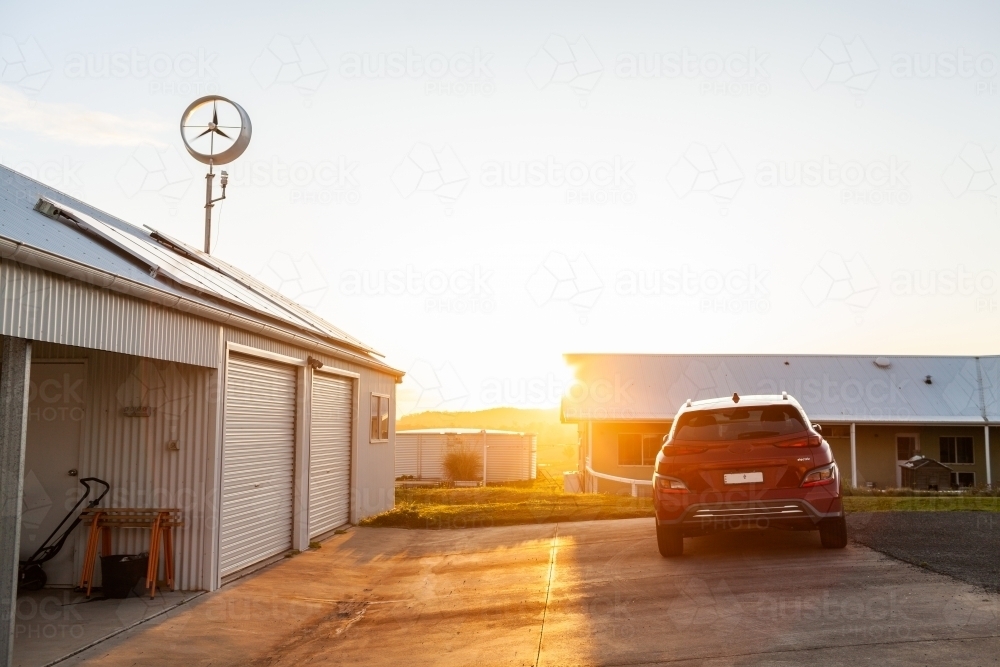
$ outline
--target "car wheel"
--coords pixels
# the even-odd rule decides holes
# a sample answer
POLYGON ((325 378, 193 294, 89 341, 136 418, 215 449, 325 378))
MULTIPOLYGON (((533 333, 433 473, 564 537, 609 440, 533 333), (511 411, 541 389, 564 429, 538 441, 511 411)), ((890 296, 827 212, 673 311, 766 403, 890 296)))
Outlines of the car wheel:
POLYGON ((680 556, 683 552, 683 533, 679 527, 657 525, 656 529, 658 549, 662 557, 669 557, 680 556))
POLYGON ((831 549, 840 549, 846 547, 847 543, 847 532, 846 521, 844 517, 836 517, 838 518, 824 519, 819 523, 819 528, 822 546, 831 549))

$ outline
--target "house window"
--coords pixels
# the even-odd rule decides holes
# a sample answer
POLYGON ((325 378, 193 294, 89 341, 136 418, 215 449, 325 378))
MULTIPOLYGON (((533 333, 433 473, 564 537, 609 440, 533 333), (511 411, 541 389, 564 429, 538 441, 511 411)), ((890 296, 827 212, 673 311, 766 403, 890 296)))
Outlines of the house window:
POLYGON ((916 436, 912 435, 896 435, 897 461, 905 461, 911 459, 919 450, 918 442, 916 436))
POLYGON ((823 427, 823 434, 826 439, 833 438, 850 438, 850 426, 844 425, 830 425, 823 427))
POLYGON ((381 442, 388 441, 389 437, 389 396, 372 393, 370 405, 370 442, 381 442))
POLYGON ((955 464, 974 464, 973 441, 972 437, 964 436, 940 437, 940 460, 942 463, 955 464))
POLYGON ((967 488, 975 486, 975 473, 969 472, 953 472, 951 475, 951 483, 953 488, 967 488))
POLYGON ((624 466, 653 465, 656 457, 662 445, 663 434, 618 434, 618 464, 624 466))

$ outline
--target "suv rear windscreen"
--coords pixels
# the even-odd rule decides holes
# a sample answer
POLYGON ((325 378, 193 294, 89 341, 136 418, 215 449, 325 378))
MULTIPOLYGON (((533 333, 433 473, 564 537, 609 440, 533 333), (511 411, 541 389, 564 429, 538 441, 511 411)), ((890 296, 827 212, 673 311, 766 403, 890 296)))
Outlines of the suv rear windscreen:
POLYGON ((790 435, 807 431, 800 411, 789 405, 761 406, 737 407, 692 412, 688 412, 681 415, 675 427, 673 438, 678 440, 695 441, 733 440, 790 435))

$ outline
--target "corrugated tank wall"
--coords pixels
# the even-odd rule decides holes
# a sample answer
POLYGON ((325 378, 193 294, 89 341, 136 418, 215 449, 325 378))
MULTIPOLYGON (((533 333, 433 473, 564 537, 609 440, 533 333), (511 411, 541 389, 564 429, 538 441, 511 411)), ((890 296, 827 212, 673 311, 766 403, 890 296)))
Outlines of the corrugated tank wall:
POLYGON ((530 455, 528 463, 530 479, 535 480, 537 477, 537 435, 532 434, 525 437, 529 438, 530 455))
POLYGON ((0 312, 0 334, 42 341, 217 368, 219 324, 34 268, 4 260, 0 264, 0 294, 3 300, 0 312))
POLYGON ((423 479, 444 479, 446 476, 444 468, 444 458, 446 454, 448 440, 445 434, 420 434, 419 439, 419 447, 418 451, 419 463, 419 476, 423 479))
POLYGON ((532 444, 533 436, 518 434, 488 434, 486 440, 488 447, 486 468, 487 482, 519 481, 534 479, 534 467, 532 463, 533 448, 532 444))
MULTIPOLYGON (((482 458, 484 441, 483 434, 467 433, 456 434, 442 433, 409 433, 403 432, 396 435, 396 475, 410 474, 420 479, 443 480, 447 477, 444 465, 444 458, 448 452, 463 449, 473 450, 482 458)), ((536 478, 537 438, 534 434, 509 434, 487 433, 485 443, 489 448, 486 452, 486 474, 488 482, 521 481, 536 478)))
POLYGON ((394 506, 395 478, 395 407, 396 385, 394 376, 319 352, 307 350, 296 346, 230 327, 224 327, 224 336, 227 341, 304 360, 309 356, 319 359, 325 365, 360 374, 358 403, 359 401, 357 432, 358 437, 356 479, 352 480, 352 507, 358 512, 353 516, 358 519, 388 510, 394 506), (389 442, 370 443, 370 394, 374 393, 390 395, 389 442))
POLYGON ((420 435, 400 433, 396 435, 395 442, 395 478, 405 475, 414 477, 418 477, 420 473, 419 464, 418 450, 420 435))
MULTIPOLYGON (((80 476, 95 476, 111 483, 111 491, 102 506, 182 508, 185 525, 175 532, 176 588, 193 591, 207 586, 202 580, 206 512, 211 512, 210 485, 206 475, 208 451, 214 439, 214 369, 53 344, 35 343, 32 354, 34 360, 87 358, 86 416, 81 448, 80 476), (131 406, 152 407, 151 417, 125 417, 123 408, 131 406), (170 441, 177 441, 178 451, 167 449, 170 441)), ((113 531, 113 553, 140 553, 148 550, 149 530, 121 529, 113 531)), ((78 528, 75 570, 81 570, 86 531, 78 528)))

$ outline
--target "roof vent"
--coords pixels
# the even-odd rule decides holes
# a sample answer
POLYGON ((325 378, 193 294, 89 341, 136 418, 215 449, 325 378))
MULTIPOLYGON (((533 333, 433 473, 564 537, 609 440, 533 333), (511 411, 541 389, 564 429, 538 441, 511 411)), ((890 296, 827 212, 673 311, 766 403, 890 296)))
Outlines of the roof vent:
POLYGON ((891 367, 891 362, 888 358, 882 357, 878 357, 873 360, 874 365, 878 367, 878 368, 887 369, 891 367))
POLYGON ((732 399, 734 403, 738 403, 740 400, 738 393, 734 392, 732 399))
POLYGON ((926 375, 924 381, 925 384, 930 385, 932 384, 932 379, 931 375, 926 375))

